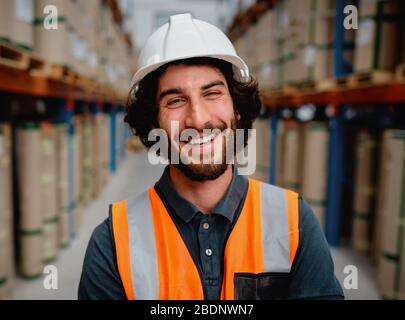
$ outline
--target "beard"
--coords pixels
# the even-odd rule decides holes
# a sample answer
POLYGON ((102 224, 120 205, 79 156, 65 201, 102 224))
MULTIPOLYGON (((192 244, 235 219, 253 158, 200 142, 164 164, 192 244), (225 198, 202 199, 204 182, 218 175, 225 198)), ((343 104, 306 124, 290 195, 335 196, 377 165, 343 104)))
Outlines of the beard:
MULTIPOLYGON (((224 174, 228 167, 227 158, 227 150, 231 150, 227 140, 223 134, 221 134, 222 143, 221 152, 222 159, 220 163, 194 163, 186 164, 182 162, 181 157, 178 164, 174 164, 175 167, 186 176, 190 180, 198 182, 202 182, 214 180, 224 174)), ((217 129, 223 133, 226 129, 230 129, 235 133, 236 127, 236 121, 234 117, 231 122, 231 128, 224 124, 216 126, 208 125, 203 128, 212 130, 217 129)), ((234 143, 231 140, 230 143, 234 143)))

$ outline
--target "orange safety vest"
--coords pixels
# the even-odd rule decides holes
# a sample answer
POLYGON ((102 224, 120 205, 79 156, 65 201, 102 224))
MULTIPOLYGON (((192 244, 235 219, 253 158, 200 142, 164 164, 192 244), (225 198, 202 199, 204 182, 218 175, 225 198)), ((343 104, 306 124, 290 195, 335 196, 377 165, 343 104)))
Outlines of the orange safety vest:
MULTIPOLYGON (((197 300, 204 299, 203 287, 198 270, 182 238, 164 205, 154 188, 150 188, 147 192, 126 201, 117 202, 112 205, 111 216, 118 270, 128 299, 151 300, 197 300)), ((226 300, 235 299, 234 275, 238 273, 260 274, 269 272, 289 273, 297 251, 299 239, 298 217, 299 213, 297 193, 254 180, 249 178, 248 190, 243 208, 230 234, 225 247, 224 260, 224 269, 221 298, 226 300)))

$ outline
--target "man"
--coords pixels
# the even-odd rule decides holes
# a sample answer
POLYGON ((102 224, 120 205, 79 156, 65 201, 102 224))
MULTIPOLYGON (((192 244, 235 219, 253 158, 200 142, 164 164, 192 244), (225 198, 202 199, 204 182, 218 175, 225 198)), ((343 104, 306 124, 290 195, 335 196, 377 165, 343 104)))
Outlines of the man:
POLYGON ((250 179, 238 174, 238 169, 219 156, 220 161, 197 161, 202 159, 217 160, 218 154, 224 156, 233 144, 225 140, 226 132, 242 129, 247 132, 260 111, 261 106, 256 82, 250 77, 248 67, 237 55, 229 39, 214 26, 193 18, 189 13, 170 17, 169 23, 157 30, 149 39, 140 56, 140 68, 134 78, 134 87, 128 104, 126 120, 148 149, 156 142, 149 136, 152 130, 161 129, 170 137, 178 137, 185 129, 194 132, 185 139, 168 139, 169 150, 162 154, 171 160, 157 184, 142 194, 111 205, 109 218, 95 229, 87 249, 79 289, 79 299, 343 299, 343 292, 334 275, 334 269, 328 246, 320 226, 308 204, 296 193, 250 179), (175 163, 171 152, 174 148, 181 154, 179 163, 175 163), (194 151, 197 155, 192 161, 184 163, 194 151), (221 134, 210 134, 205 132, 216 129, 221 134))

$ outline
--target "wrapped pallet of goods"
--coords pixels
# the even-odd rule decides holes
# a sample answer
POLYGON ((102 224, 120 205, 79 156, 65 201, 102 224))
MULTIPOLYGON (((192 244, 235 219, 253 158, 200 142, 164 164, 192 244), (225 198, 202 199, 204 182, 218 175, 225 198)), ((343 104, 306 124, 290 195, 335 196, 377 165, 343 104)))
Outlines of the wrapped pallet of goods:
POLYGON ((290 16, 288 11, 286 7, 287 6, 286 2, 281 2, 277 4, 274 10, 274 28, 272 32, 271 31, 272 42, 275 49, 275 53, 276 57, 274 63, 273 61, 272 69, 274 69, 276 82, 271 86, 277 87, 285 85, 285 70, 288 65, 288 62, 290 58, 290 52, 286 52, 286 46, 287 42, 288 31, 290 20, 290 16))
POLYGON ((301 173, 300 169, 300 165, 302 157, 302 144, 300 140, 300 124, 293 120, 286 120, 284 125, 285 129, 284 140, 284 163, 284 175, 283 187, 298 192, 300 191, 301 173))
POLYGON ((258 23, 257 38, 257 45, 259 46, 257 52, 257 60, 256 73, 257 79, 262 90, 268 89, 276 86, 276 81, 275 77, 277 72, 275 65, 277 56, 276 55, 276 51, 272 43, 272 34, 274 19, 274 10, 269 10, 261 17, 258 23))
POLYGON ((285 164, 285 138, 284 140, 285 132, 285 126, 284 121, 280 121, 278 124, 277 128, 277 132, 275 137, 272 135, 271 139, 276 139, 276 166, 275 170, 276 170, 275 184, 278 186, 283 186, 284 184, 285 164))
POLYGON ((378 285, 379 291, 382 297, 388 299, 405 299, 405 227, 403 222, 405 218, 405 200, 404 196, 405 190, 405 131, 401 130, 388 130, 384 132, 382 143, 382 156, 380 170, 380 179, 377 196, 377 220, 376 224, 377 230, 375 237, 378 241, 377 246, 378 258, 378 285))
POLYGON ((43 258, 45 262, 49 262, 55 260, 58 254, 59 245, 58 230, 59 215, 58 206, 57 179, 56 148, 56 134, 55 129, 51 123, 47 122, 43 122, 41 125, 41 185, 40 183, 42 209, 43 215, 43 258))
POLYGON ((103 169, 104 183, 106 184, 108 181, 110 177, 110 155, 111 151, 110 150, 111 144, 110 129, 111 131, 110 124, 110 118, 108 114, 104 113, 103 132, 103 141, 104 139, 103 146, 103 169))
MULTIPOLYGON (((282 58, 281 62, 283 67, 283 80, 284 84, 292 84, 304 81, 304 70, 302 61, 297 54, 302 38, 301 40, 299 32, 302 32, 302 16, 296 16, 296 6, 300 7, 300 5, 293 0, 285 1, 283 16, 280 17, 279 20, 285 20, 284 25, 284 30, 282 39, 283 43, 282 52, 282 58)), ((303 7, 304 11, 307 8, 303 7)))
POLYGON ((34 52, 48 63, 73 68, 74 60, 73 62, 72 47, 73 31, 69 19, 72 15, 72 10, 73 2, 64 0, 35 0, 34 41, 34 52), (58 17, 53 20, 48 18, 49 14, 44 13, 44 9, 48 6, 54 6, 57 10, 58 17))
POLYGON ((57 184, 58 200, 59 223, 58 227, 59 245, 62 247, 68 247, 70 240, 69 217, 69 202, 68 179, 68 126, 64 123, 57 123, 55 125, 57 145, 56 149, 57 169, 57 176, 58 186, 57 184))
POLYGON ((399 62, 399 54, 403 41, 403 35, 401 38, 401 31, 404 21, 403 1, 389 0, 361 0, 359 11, 360 16, 359 21, 359 28, 356 33, 354 63, 354 70, 357 72, 369 72, 375 70, 393 70, 399 62))
POLYGON ((110 58, 111 50, 110 43, 112 42, 114 37, 113 32, 114 25, 113 16, 111 11, 108 7, 105 2, 102 2, 102 6, 100 8, 100 23, 99 28, 100 40, 99 55, 98 78, 102 84, 109 84, 115 73, 112 65, 111 56, 110 58))
POLYGON ((73 173, 74 171, 73 180, 74 208, 74 229, 76 233, 80 230, 82 219, 82 197, 81 199, 82 191, 82 185, 83 175, 82 177, 83 169, 82 171, 83 165, 82 163, 83 159, 83 122, 81 116, 74 116, 74 123, 75 126, 74 131, 74 142, 73 140, 74 147, 74 151, 73 155, 74 159, 73 164, 73 173))
MULTIPOLYGON (((257 36, 258 24, 256 23, 251 25, 246 32, 246 46, 247 44, 246 51, 246 64, 251 67, 254 71, 257 65, 257 54, 259 47, 258 49, 257 36)), ((255 73, 254 76, 258 76, 255 73)))
POLYGON ((0 4, 0 39, 13 45, 24 49, 31 50, 33 46, 33 32, 32 23, 34 15, 33 4, 33 0, 2 0, 0 4))
POLYGON ((124 126, 126 125, 124 122, 124 118, 125 116, 123 112, 118 112, 116 118, 116 146, 117 162, 118 166, 120 165, 125 155, 125 131, 124 126))
POLYGON ((41 189, 41 135, 40 126, 35 123, 27 123, 17 127, 17 140, 16 144, 17 152, 17 169, 19 196, 19 221, 18 225, 19 241, 19 268, 21 275, 28 278, 32 278, 40 276, 43 270, 43 212, 41 189))
POLYGON ((325 213, 327 189, 328 155, 329 136, 327 124, 322 122, 311 122, 304 125, 304 139, 305 141, 303 154, 302 175, 302 195, 311 206, 323 227, 325 224, 325 213))
POLYGON ((256 130, 256 168, 253 178, 264 182, 268 182, 270 161, 269 157, 270 135, 270 123, 268 118, 258 118, 253 125, 253 129, 256 130))
POLYGON ((356 249, 362 251, 369 251, 371 247, 371 238, 373 211, 373 203, 375 192, 374 188, 375 182, 374 178, 375 156, 375 152, 376 142, 368 130, 361 130, 356 137, 356 149, 355 182, 353 208, 352 233, 352 246, 356 249))
POLYGON ((304 79, 308 81, 317 81, 332 77, 333 66, 332 63, 333 44, 334 38, 334 1, 329 0, 325 1, 321 0, 309 0, 306 9, 307 14, 305 20, 299 19, 302 30, 298 31, 300 46, 298 54, 301 65, 301 70, 303 64, 304 70, 304 79))
POLYGON ((113 30, 113 36, 111 40, 110 50, 113 50, 109 55, 111 59, 113 66, 114 73, 114 77, 111 82, 114 86, 116 90, 121 96, 125 96, 129 89, 130 83, 131 81, 129 54, 128 55, 129 48, 124 35, 119 29, 115 23, 113 30))
POLYGON ((11 151, 11 129, 10 125, 0 123, 0 300, 10 298, 13 290, 14 266, 13 215, 12 192, 12 179, 11 174, 12 170, 11 151))
POLYGON ((94 116, 92 120, 93 130, 92 129, 93 137, 93 143, 94 143, 92 156, 93 172, 94 176, 93 177, 94 180, 92 193, 94 198, 98 197, 101 191, 103 184, 103 159, 102 155, 103 149, 103 115, 101 112, 97 112, 94 116))
POLYGON ((93 128, 93 124, 92 117, 89 113, 82 116, 83 136, 82 147, 81 151, 82 157, 82 176, 81 180, 82 188, 81 194, 83 205, 89 204, 93 197, 94 173, 93 157, 94 153, 93 128))

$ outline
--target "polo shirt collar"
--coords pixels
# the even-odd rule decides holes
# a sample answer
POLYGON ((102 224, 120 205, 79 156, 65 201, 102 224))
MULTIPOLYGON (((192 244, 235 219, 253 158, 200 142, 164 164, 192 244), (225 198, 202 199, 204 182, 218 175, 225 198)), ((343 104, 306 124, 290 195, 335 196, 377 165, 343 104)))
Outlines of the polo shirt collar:
MULTIPOLYGON (((162 192, 166 201, 173 209, 175 213, 186 222, 189 223, 197 213, 201 212, 196 206, 184 198, 178 193, 173 184, 170 177, 169 166, 167 166, 164 171, 162 176, 155 186, 162 192)), ((211 213, 223 216, 233 223, 235 213, 244 195, 247 190, 248 182, 244 176, 239 175, 235 166, 233 166, 233 174, 231 182, 224 196, 216 206, 211 213)))

